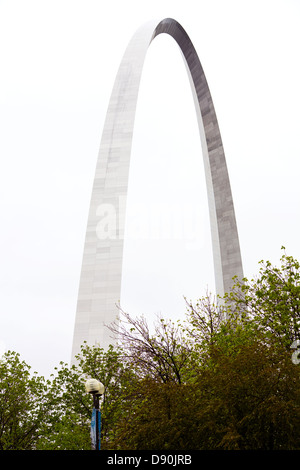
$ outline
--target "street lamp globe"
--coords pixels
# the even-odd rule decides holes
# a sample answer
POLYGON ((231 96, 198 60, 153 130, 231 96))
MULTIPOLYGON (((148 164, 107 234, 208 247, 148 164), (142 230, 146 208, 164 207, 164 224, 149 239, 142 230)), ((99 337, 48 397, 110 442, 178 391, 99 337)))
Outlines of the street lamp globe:
POLYGON ((104 393, 105 388, 103 384, 99 381, 95 379, 88 379, 85 384, 85 388, 88 393, 99 395, 103 395, 104 393))

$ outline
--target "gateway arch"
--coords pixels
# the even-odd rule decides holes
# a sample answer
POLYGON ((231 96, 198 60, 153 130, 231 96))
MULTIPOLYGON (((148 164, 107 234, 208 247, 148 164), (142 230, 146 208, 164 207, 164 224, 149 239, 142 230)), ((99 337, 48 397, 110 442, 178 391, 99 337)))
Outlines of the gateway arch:
POLYGON ((123 235, 132 139, 139 86, 144 62, 148 47, 156 36, 163 33, 171 35, 180 48, 190 81, 197 116, 202 149, 208 198, 213 252, 216 292, 221 296, 230 290, 233 276, 243 277, 243 270, 235 214, 225 157, 219 128, 210 92, 202 67, 195 49, 189 37, 181 25, 173 19, 167 18, 159 22, 151 21, 140 27, 129 42, 118 71, 113 88, 104 125, 92 191, 83 256, 73 340, 72 359, 78 353, 84 341, 91 345, 98 344, 105 349, 113 342, 108 329, 104 326, 119 318, 116 303, 120 300, 122 269, 123 245, 123 235), (105 214, 107 226, 115 228, 111 234, 102 230, 101 224, 105 214))

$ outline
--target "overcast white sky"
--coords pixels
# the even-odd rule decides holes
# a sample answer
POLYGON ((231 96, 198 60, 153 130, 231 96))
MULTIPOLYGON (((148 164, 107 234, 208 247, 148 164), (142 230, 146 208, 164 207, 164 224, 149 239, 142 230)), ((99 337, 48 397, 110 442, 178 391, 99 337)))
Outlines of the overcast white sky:
MULTIPOLYGON (((288 253, 299 259, 300 145, 299 141, 300 75, 299 56, 300 34, 300 2, 296 0, 152 0, 147 2, 130 0, 0 0, 0 266, 0 348, 17 350, 23 359, 42 375, 48 375, 60 361, 69 363, 88 207, 103 124, 113 82, 126 45, 138 27, 150 19, 172 17, 181 23, 194 43, 208 79, 221 130, 233 193, 245 274, 249 279, 258 272, 258 261, 266 258, 277 264, 281 255, 281 245, 285 245, 288 253)), ((132 218, 131 235, 126 242, 121 303, 132 314, 146 313, 150 319, 160 311, 165 317, 182 318, 185 312, 184 295, 194 300, 215 288, 204 171, 195 113, 185 68, 177 44, 166 35, 155 39, 148 52, 140 91, 133 148, 128 211, 134 215, 141 211, 154 217, 160 207, 175 211, 181 221, 184 237, 176 240, 173 228, 161 234, 162 240, 149 239, 150 233, 137 232, 142 226, 132 218)))

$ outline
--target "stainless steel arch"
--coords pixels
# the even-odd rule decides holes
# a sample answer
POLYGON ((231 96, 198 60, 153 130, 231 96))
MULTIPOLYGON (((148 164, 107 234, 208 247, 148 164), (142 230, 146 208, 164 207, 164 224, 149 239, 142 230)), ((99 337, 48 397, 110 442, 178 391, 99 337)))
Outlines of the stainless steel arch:
POLYGON ((118 317, 116 305, 120 297, 122 268, 123 240, 122 228, 125 215, 127 189, 134 121, 140 80, 147 49, 154 38, 163 32, 172 36, 178 44, 183 55, 193 92, 202 146, 209 205, 216 286, 216 292, 221 296, 230 290, 233 276, 243 277, 242 263, 233 203, 229 179, 221 137, 211 96, 202 67, 194 47, 186 32, 177 21, 169 18, 159 22, 152 21, 144 25, 135 33, 126 50, 118 71, 109 104, 101 141, 91 199, 83 257, 73 341, 72 358, 80 351, 81 344, 85 341, 89 344, 99 343, 101 347, 107 348, 113 341, 104 325, 110 323, 118 317), (104 234, 103 226, 99 226, 99 219, 105 214, 108 227, 115 227, 116 231, 104 234))

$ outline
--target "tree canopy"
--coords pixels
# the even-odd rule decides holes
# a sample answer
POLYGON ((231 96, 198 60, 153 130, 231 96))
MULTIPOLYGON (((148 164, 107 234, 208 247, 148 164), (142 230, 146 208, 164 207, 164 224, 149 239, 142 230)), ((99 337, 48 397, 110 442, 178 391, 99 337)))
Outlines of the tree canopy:
POLYGON ((252 280, 236 279, 234 288, 221 299, 208 295, 194 302, 186 300, 187 311, 184 320, 174 323, 159 316, 151 328, 144 316, 134 318, 120 308, 121 325, 111 325, 109 329, 118 330, 120 344, 105 351, 100 347, 83 344, 75 366, 59 363, 51 379, 47 381, 30 372, 30 367, 22 361, 17 353, 7 352, 0 361, 0 449, 53 449, 58 450, 91 449, 90 430, 92 399, 83 388, 87 378, 96 378, 104 384, 105 392, 101 401, 102 424, 101 431, 101 448, 111 450, 265 450, 300 449, 300 366, 296 360, 292 360, 300 333, 300 268, 297 260, 283 252, 279 268, 261 260, 259 274, 252 280))

